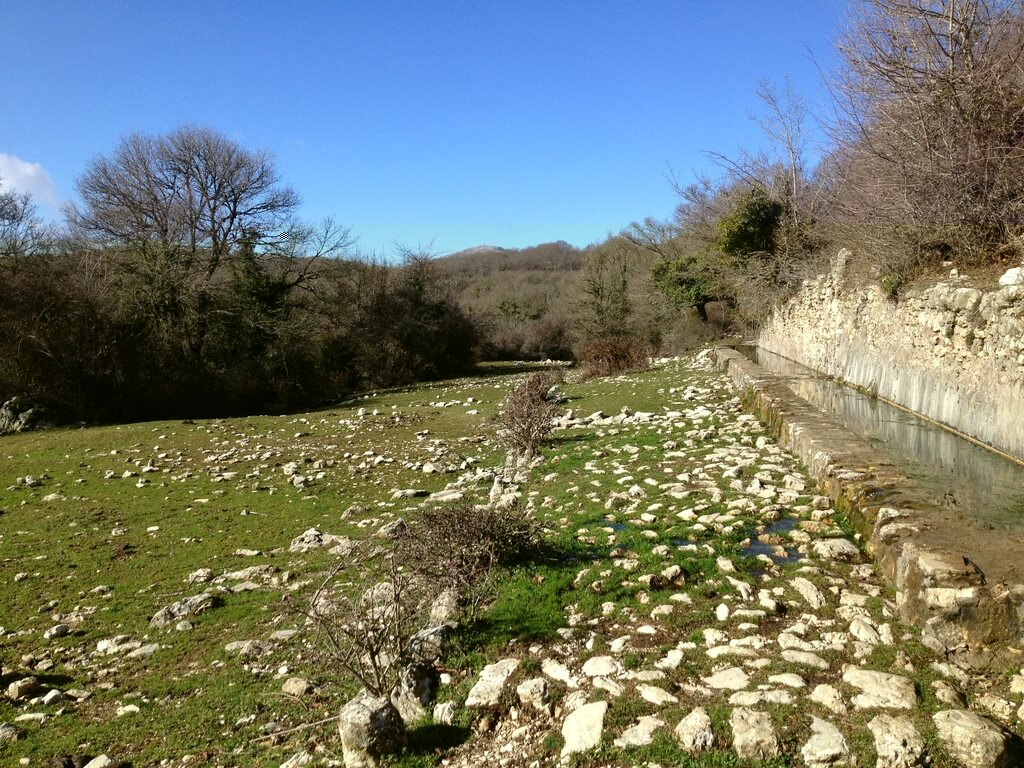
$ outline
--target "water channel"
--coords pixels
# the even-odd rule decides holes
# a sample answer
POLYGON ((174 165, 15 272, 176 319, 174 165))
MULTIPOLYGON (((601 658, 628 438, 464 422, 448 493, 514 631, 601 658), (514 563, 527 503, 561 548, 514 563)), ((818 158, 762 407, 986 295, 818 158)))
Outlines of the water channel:
POLYGON ((780 378, 798 395, 825 412, 848 429, 871 443, 875 449, 892 459, 904 473, 930 494, 935 505, 950 508, 988 527, 1024 530, 1024 466, 936 424, 768 351, 752 346, 736 346, 737 351, 780 378))

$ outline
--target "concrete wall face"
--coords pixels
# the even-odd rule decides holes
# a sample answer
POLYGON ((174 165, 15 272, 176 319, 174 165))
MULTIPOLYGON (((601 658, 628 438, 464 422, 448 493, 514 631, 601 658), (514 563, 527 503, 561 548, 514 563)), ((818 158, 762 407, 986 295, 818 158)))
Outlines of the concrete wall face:
POLYGON ((870 390, 887 399, 943 423, 1017 457, 1024 458, 1024 283, 1019 270, 1010 270, 999 289, 986 291, 943 283, 902 296, 893 302, 876 286, 854 289, 843 283, 841 260, 832 274, 807 282, 799 294, 768 320, 757 341, 764 348, 816 370, 870 390))

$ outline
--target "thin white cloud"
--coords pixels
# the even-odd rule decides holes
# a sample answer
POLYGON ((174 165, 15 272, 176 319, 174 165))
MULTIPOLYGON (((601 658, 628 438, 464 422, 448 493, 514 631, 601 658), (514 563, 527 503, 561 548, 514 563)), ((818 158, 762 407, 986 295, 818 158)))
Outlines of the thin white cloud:
POLYGON ((41 164, 26 161, 14 155, 0 152, 0 191, 30 192, 37 201, 56 208, 61 205, 61 197, 54 182, 50 175, 41 164))

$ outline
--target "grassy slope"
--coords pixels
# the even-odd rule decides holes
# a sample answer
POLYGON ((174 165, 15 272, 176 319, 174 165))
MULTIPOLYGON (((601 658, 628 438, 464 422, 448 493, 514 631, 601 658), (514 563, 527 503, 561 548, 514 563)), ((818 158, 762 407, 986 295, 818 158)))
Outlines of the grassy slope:
MULTIPOLYGON (((30 756, 34 765, 56 755, 105 752, 138 766, 195 755, 194 765, 275 766, 309 742, 321 746, 325 757, 341 757, 333 724, 270 740, 262 738, 269 723, 285 728, 332 717, 353 688, 313 652, 313 639, 281 598, 306 599, 333 558, 322 551, 299 555, 287 552, 290 540, 312 525, 334 534, 365 536, 420 502, 390 498, 396 488, 442 489, 467 466, 497 467, 503 457, 489 420, 515 378, 496 374, 374 395, 330 410, 301 416, 145 424, 11 436, 0 439, 0 465, 5 485, 26 474, 49 476, 41 488, 0 490, 0 582, 2 586, 0 650, 6 683, 32 670, 46 685, 89 690, 87 701, 46 706, 0 700, 0 723, 27 712, 47 712, 48 723, 23 725, 27 738, 0 746, 0 765, 30 756), (188 584, 188 574, 204 566, 219 574, 255 565, 272 567, 256 591, 223 594, 223 604, 195 618, 191 631, 151 630, 147 622, 159 608, 204 588, 188 584), (147 659, 96 655, 97 641, 120 634, 162 647, 147 659), (245 659, 224 651, 228 641, 268 638, 279 629, 300 629, 297 637, 272 643, 266 655, 245 659), (41 633, 78 607, 86 616, 69 637, 45 641, 41 633), (281 693, 282 681, 289 676, 303 676, 319 686, 315 694, 298 700, 281 693), (282 465, 299 461, 301 473, 325 473, 306 490, 288 485, 282 465), (427 459, 454 471, 427 475, 418 468, 427 459), (150 459, 161 470, 121 479, 124 470, 138 472, 150 459), (141 711, 117 716, 119 706, 135 703, 141 711), (113 587, 108 596, 92 592, 99 584, 113 587), (57 491, 67 498, 48 502, 42 497, 57 491), (138 489, 139 476, 152 482, 138 489)), ((666 564, 651 542, 672 545, 671 561, 686 567, 692 606, 666 617, 647 646, 631 646, 622 663, 644 669, 680 641, 700 641, 718 602, 734 599, 732 587, 714 576, 717 557, 730 557, 742 579, 760 579, 765 565, 744 554, 741 544, 759 521, 741 512, 730 531, 702 530, 676 520, 672 506, 649 526, 606 502, 608 496, 650 476, 678 477, 717 450, 725 467, 735 446, 722 437, 696 440, 655 426, 569 430, 555 433, 523 494, 564 557, 502 576, 492 609, 463 632, 447 664, 454 676, 439 698, 460 700, 483 664, 511 652, 528 658, 518 676, 535 674, 539 662, 525 650, 530 643, 554 644, 569 615, 596 617, 594 640, 583 655, 599 655, 635 616, 649 610, 647 590, 619 570, 622 561, 637 559, 636 573, 655 572, 666 564)), ((685 405, 684 387, 697 387, 734 421, 738 403, 718 375, 673 365, 647 374, 566 386, 575 410, 617 413, 622 406, 659 413, 685 405)), ((650 747, 624 751, 611 747, 612 736, 655 707, 629 697, 615 700, 606 721, 607 743, 592 759, 628 765, 646 759, 689 764, 672 741, 662 736, 650 747)), ((933 709, 927 656, 911 636, 899 649, 915 662, 924 707, 916 717, 924 732, 933 709)), ((706 765, 740 765, 727 748, 726 708, 708 706, 721 741, 706 765)), ((775 713, 795 751, 808 726, 787 708, 775 713)), ((721 512, 738 496, 726 476, 715 478, 721 501, 705 503, 702 514, 721 512)), ((679 684, 709 671, 711 664, 697 655, 670 674, 679 684)), ((435 741, 419 737, 401 762, 430 765, 435 741)), ((894 650, 882 646, 867 662, 880 669, 891 669, 894 650)), ((672 725, 690 709, 682 705, 658 712, 672 725)), ((722 425, 717 415, 690 425, 696 430, 722 425)), ((769 568, 771 578, 784 579, 794 566, 769 568)), ((867 759, 873 747, 861 738, 854 747, 867 759)), ((750 445, 761 431, 751 423, 743 440, 750 445)), ((794 671, 776 661, 764 674, 794 671)), ((796 506, 809 524, 808 498, 796 506)), ((812 576, 824 590, 835 585, 823 576, 812 576)), ((471 493, 483 500, 489 488, 483 483, 471 493)), ((936 747, 934 766, 949 765, 936 747)), ((558 748, 557 728, 545 748, 558 748)), ((746 482, 760 468, 742 470, 746 482)))

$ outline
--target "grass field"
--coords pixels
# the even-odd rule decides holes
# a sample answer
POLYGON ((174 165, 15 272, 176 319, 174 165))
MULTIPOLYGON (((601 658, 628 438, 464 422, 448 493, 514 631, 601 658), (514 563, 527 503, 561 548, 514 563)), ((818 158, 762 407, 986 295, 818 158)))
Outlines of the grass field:
MULTIPOLYGON (((357 688, 326 656, 300 611, 337 558, 325 549, 291 553, 290 542, 309 528, 361 540, 399 518, 413 519, 433 492, 459 492, 467 502, 486 502, 493 472, 506 458, 493 421, 501 401, 525 370, 493 367, 475 377, 369 395, 324 411, 291 416, 152 423, 12 435, 0 438, 0 584, 0 656, 5 686, 32 675, 41 687, 17 701, 0 697, 0 721, 16 725, 20 739, 0 742, 0 765, 44 765, 53 757, 105 754, 131 765, 277 766, 308 749, 319 765, 342 759, 334 716, 357 688), (214 596, 214 606, 188 619, 188 628, 152 628, 149 620, 162 608, 205 590, 214 596), (281 690, 288 678, 306 679, 313 688, 301 696, 281 690)), ((699 649, 754 631, 770 638, 799 622, 830 671, 807 670, 769 653, 747 668, 754 682, 796 671, 814 682, 833 682, 855 646, 835 636, 843 593, 855 590, 858 604, 899 641, 869 648, 858 662, 881 670, 906 669, 920 692, 915 722, 928 735, 937 675, 912 631, 900 626, 876 575, 806 565, 797 551, 814 538, 849 534, 812 491, 795 462, 766 438, 718 373, 683 360, 632 376, 563 385, 574 413, 650 412, 649 421, 583 424, 554 432, 520 490, 522 506, 539 522, 555 557, 497 574, 486 610, 462 627, 444 664, 448 677, 438 700, 461 703, 481 666, 509 654, 524 660, 516 680, 537 674, 544 659, 582 660, 605 654, 615 656, 626 680, 652 679, 679 694, 679 704, 658 707, 632 695, 613 695, 602 748, 576 763, 747 765, 730 752, 724 700, 707 701, 718 739, 706 762, 691 763, 666 730, 646 747, 616 747, 611 741, 642 715, 658 714, 672 727, 701 695, 684 693, 723 665, 699 649), (743 609, 757 608, 759 590, 780 603, 795 599, 786 582, 799 570, 828 600, 812 619, 797 613, 743 619, 743 609), (651 576, 676 565, 685 579, 659 589, 651 576)), ((424 722, 397 763, 434 765, 443 746, 465 757, 485 750, 489 735, 471 736, 474 714, 460 709, 454 726, 441 730, 424 722)), ((773 714, 783 736, 783 756, 765 765, 789 765, 809 727, 803 710, 781 705, 773 714)), ((532 760, 556 760, 561 739, 555 722, 532 748, 532 760)), ((874 756, 858 712, 847 736, 863 760, 874 756)), ((985 685, 1005 696, 1013 672, 985 685)), ((932 748, 933 766, 952 765, 937 742, 932 748)), ((576 693, 555 687, 555 703, 576 693)))

